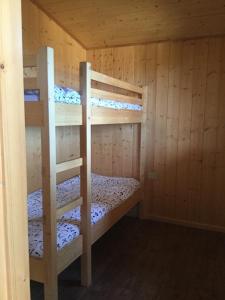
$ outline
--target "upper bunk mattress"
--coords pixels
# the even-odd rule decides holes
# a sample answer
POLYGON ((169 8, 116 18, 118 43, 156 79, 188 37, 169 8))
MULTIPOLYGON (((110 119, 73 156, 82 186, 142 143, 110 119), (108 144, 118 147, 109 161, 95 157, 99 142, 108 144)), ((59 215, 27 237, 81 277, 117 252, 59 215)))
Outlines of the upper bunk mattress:
MULTIPOLYGON (((135 179, 131 178, 127 178, 109 177, 92 174, 92 192, 91 215, 91 220, 92 224, 96 223, 102 218, 110 211, 117 207, 124 201, 131 196, 140 186, 139 182, 135 179)), ((76 176, 71 179, 67 180, 62 183, 57 185, 56 196, 57 208, 61 207, 80 196, 80 176, 76 176)), ((41 218, 43 214, 42 201, 42 190, 40 189, 28 195, 28 212, 29 220, 41 218)), ((64 214, 62 217, 63 220, 72 219, 78 222, 80 221, 80 207, 78 207, 64 214)))
MULTIPOLYGON (((72 89, 68 88, 66 88, 55 85, 54 92, 54 98, 56 103, 77 104, 81 104, 81 99, 80 94, 76 91, 72 89)), ((113 100, 107 99, 100 99, 95 97, 91 97, 91 105, 94 106, 105 107, 115 109, 134 110, 139 111, 143 109, 141 105, 135 104, 131 104, 122 102, 118 102, 113 100)), ((40 97, 39 94, 39 90, 25 90, 24 93, 24 97, 25 101, 39 101, 40 97)))

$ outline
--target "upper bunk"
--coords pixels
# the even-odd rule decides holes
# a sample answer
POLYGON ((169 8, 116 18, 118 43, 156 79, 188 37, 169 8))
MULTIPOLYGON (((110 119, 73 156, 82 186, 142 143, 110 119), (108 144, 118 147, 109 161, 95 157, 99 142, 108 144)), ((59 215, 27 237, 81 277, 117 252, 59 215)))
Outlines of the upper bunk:
MULTIPOLYGON (((81 125, 83 124, 82 109, 82 87, 89 87, 87 98, 87 105, 90 105, 91 125, 115 124, 138 123, 142 123, 144 100, 145 92, 144 88, 126 82, 109 76, 92 70, 90 63, 86 62, 80 64, 86 64, 88 72, 85 78, 80 74, 81 90, 81 98, 80 102, 74 103, 66 103, 55 101, 55 126, 70 126, 81 125), (119 105, 106 105, 109 103, 121 104, 119 105), (104 102, 99 107, 97 103, 102 101, 104 102), (133 106, 139 109, 129 109, 133 106), (125 110, 123 104, 127 104, 125 110), (93 99, 98 101, 92 101, 93 99)), ((46 71, 49 77, 51 72, 54 79, 54 59, 48 62, 45 67, 44 63, 40 54, 36 56, 24 56, 24 85, 25 91, 39 91, 42 87, 41 82, 43 78, 46 78, 46 71)), ((40 97, 34 101, 25 101, 25 118, 26 126, 42 127, 44 118, 44 102, 49 100, 41 99, 41 92, 39 93, 40 97)), ((55 85, 51 83, 51 87, 47 86, 50 91, 50 94, 54 94, 55 85)), ((50 80, 49 82, 55 82, 50 80)))

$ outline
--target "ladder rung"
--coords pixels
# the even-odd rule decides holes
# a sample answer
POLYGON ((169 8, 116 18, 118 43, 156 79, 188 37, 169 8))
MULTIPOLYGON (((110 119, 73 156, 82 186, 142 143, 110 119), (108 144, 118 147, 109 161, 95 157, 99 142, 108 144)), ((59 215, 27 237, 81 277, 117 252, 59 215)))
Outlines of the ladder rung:
POLYGON ((56 173, 64 172, 65 171, 75 168, 81 167, 83 164, 83 160, 82 158, 79 158, 69 161, 57 164, 56 167, 56 173))
POLYGON ((78 198, 74 200, 73 200, 67 204, 62 207, 58 208, 56 214, 57 218, 61 217, 62 215, 68 211, 69 211, 77 207, 82 205, 83 201, 83 199, 84 198, 80 197, 78 198))

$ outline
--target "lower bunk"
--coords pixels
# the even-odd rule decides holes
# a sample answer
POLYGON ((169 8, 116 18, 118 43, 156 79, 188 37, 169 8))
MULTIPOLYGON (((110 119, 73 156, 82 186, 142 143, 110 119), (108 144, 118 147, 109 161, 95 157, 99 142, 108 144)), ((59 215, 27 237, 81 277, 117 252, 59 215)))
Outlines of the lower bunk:
MULTIPOLYGON (((138 181, 132 178, 124 178, 108 177, 92 174, 92 183, 91 226, 92 244, 97 240, 117 222, 122 217, 141 200, 140 186, 138 181)), ((77 258, 82 255, 83 249, 82 234, 80 234, 80 207, 78 207, 66 213, 57 221, 57 273, 60 273, 77 258)), ((28 196, 29 232, 30 271, 30 275, 31 279, 43 283, 45 276, 45 268, 43 256, 43 234, 42 211, 42 191, 38 190, 28 196)), ((80 177, 77 176, 62 183, 57 186, 57 207, 61 207, 69 202, 76 197, 79 197, 80 189, 80 177)))

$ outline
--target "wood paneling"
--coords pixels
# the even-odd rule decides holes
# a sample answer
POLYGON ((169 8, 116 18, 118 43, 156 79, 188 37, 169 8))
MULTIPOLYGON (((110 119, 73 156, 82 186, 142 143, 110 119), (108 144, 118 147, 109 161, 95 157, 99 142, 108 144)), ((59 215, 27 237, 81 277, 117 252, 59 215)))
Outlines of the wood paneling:
POLYGON ((28 55, 33 54, 37 54, 37 50, 42 46, 48 46, 54 48, 55 58, 55 80, 57 84, 73 88, 79 91, 79 63, 86 60, 86 50, 79 44, 59 26, 29 0, 22 0, 22 9, 23 31, 23 44, 24 54, 28 55))
MULTIPOLYGON (((92 156, 93 162, 92 167, 94 172, 101 174, 112 176, 123 176, 139 178, 139 153, 138 124, 127 124, 125 125, 111 125, 97 126, 92 128, 93 137, 92 138, 92 156)), ((136 75, 138 85, 144 85, 145 75, 142 71, 146 68, 144 65, 145 61, 138 55, 136 55, 134 47, 127 47, 125 48, 106 49, 87 52, 89 53, 87 59, 91 62, 93 67, 96 71, 101 72, 119 79, 134 83, 134 78, 136 75), (140 63, 142 67, 140 74, 134 72, 134 61, 137 61, 136 64, 140 63)), ((139 55, 138 49, 145 49, 141 46, 136 49, 139 55)))
POLYGON ((23 89, 22 48, 21 11, 21 4, 19 0, 0 0, 0 7, 0 92, 0 300, 26 300, 30 299, 29 286, 28 237, 26 199, 26 169, 25 146, 25 124, 23 98, 23 89))
POLYGON ((153 1, 145 0, 116 0, 112 1, 98 0, 93 1, 87 0, 64 0, 60 1, 56 0, 32 0, 36 3, 50 15, 64 28, 82 43, 87 49, 120 45, 137 44, 155 41, 170 40, 213 35, 220 35, 225 33, 225 11, 224 0, 218 0, 214 1, 210 0, 170 0, 172 1, 158 0, 153 1))
MULTIPOLYGON (((26 138, 27 160, 27 171, 28 191, 30 192, 35 190, 41 187, 41 138, 40 129, 35 127, 26 127, 26 138)), ((58 127, 56 132, 57 148, 57 164, 65 161, 74 159, 80 157, 80 148, 79 127, 58 127)), ((63 176, 56 176, 60 182, 66 178, 63 176)), ((77 173, 77 170, 72 170, 70 176, 77 173)))
MULTIPOLYGON (((154 43, 145 45, 120 47, 94 50, 87 51, 87 57, 95 70, 135 84, 148 85, 149 89, 147 120, 147 164, 148 174, 146 190, 145 216, 186 223, 211 225, 225 227, 225 186, 223 182, 225 175, 225 132, 224 128, 225 110, 225 74, 225 37, 214 37, 183 41, 154 43)), ((85 51, 51 20, 28 1, 24 0, 24 22, 23 26, 24 36, 24 48, 26 52, 32 54, 41 44, 46 43, 54 47, 57 54, 56 63, 57 67, 56 74, 57 82, 77 88, 78 76, 78 63, 81 59, 85 59, 85 51), (73 54, 75 58, 74 73, 69 68, 73 54)), ((139 172, 138 161, 139 157, 138 144, 138 125, 128 125, 117 125, 97 126, 92 128, 93 135, 92 144, 93 171, 106 175, 138 177, 139 172)), ((79 137, 78 128, 61 128, 57 130, 58 142, 57 156, 58 162, 79 157, 79 137)), ((32 136, 28 143, 28 159, 34 162, 28 169, 30 190, 39 185, 40 179, 40 147, 39 143, 32 143, 32 139, 38 141, 38 129, 28 129, 26 134, 32 136), (31 130, 37 130, 37 139, 31 130), (31 151, 32 146, 35 150, 31 151)), ((205 9, 215 9, 215 5, 219 6, 223 3, 219 1, 215 3, 198 1, 197 5, 194 0, 189 5, 191 14, 192 9, 198 5, 196 13, 204 15, 205 9)), ((178 8, 186 2, 182 1, 176 4, 178 8)), ((222 12, 221 17, 224 9, 218 9, 215 13, 222 12)))
MULTIPOLYGON (((23 48, 24 54, 29 55, 37 54, 38 50, 41 46, 46 45, 54 48, 55 58, 55 79, 57 84, 73 88, 79 91, 79 63, 86 60, 86 51, 60 27, 44 13, 28 0, 22 0, 23 39, 23 48)), ((41 186, 41 154, 40 129, 31 127, 26 129, 27 153, 28 181, 28 191, 33 191, 41 186)), ((57 162, 73 159, 79 157, 79 127, 73 127, 65 128, 61 127, 57 129, 56 135, 57 141, 57 162)))
MULTIPOLYGON (((225 82, 225 37, 214 37, 184 41, 155 43, 142 46, 132 46, 93 50, 89 50, 87 57, 92 62, 96 69, 119 78, 125 79, 136 84, 145 84, 149 85, 147 143, 147 164, 148 174, 146 192, 145 216, 170 221, 197 226, 220 228, 225 227, 225 186, 223 181, 225 177, 225 82)), ((102 173, 117 175, 135 176, 138 157, 136 146, 137 134, 136 127, 132 125, 120 127, 97 127, 93 129, 95 132, 93 149, 94 169, 102 173), (120 143, 125 143, 127 147, 121 147, 120 143)))

